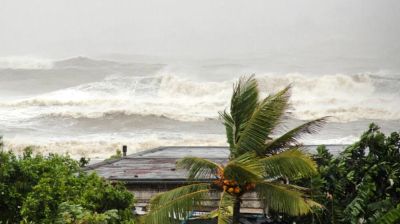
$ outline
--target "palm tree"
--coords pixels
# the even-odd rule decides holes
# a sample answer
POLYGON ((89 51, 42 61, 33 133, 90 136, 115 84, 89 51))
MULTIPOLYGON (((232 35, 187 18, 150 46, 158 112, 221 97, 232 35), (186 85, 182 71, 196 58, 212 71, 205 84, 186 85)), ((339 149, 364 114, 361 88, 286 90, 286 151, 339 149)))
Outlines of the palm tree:
POLYGON ((192 183, 154 196, 150 203, 150 210, 145 219, 145 224, 168 224, 178 223, 183 219, 187 219, 192 211, 200 209, 205 206, 210 206, 210 194, 219 194, 219 200, 215 210, 211 211, 207 217, 212 218, 217 218, 219 224, 232 223, 239 224, 241 202, 243 194, 254 191, 263 205, 274 211, 296 216, 311 213, 313 206, 321 206, 309 198, 306 193, 307 189, 297 186, 288 184, 286 180, 312 176, 316 171, 316 164, 306 153, 301 150, 301 146, 297 140, 303 133, 313 133, 325 122, 324 118, 314 120, 301 125, 274 139, 270 137, 282 122, 288 107, 289 94, 290 86, 259 101, 259 93, 258 84, 254 76, 240 78, 235 86, 231 100, 230 113, 225 111, 219 114, 226 129, 227 140, 230 152, 229 161, 225 164, 219 164, 207 159, 192 157, 185 157, 177 162, 177 166, 188 170, 188 179, 192 183))

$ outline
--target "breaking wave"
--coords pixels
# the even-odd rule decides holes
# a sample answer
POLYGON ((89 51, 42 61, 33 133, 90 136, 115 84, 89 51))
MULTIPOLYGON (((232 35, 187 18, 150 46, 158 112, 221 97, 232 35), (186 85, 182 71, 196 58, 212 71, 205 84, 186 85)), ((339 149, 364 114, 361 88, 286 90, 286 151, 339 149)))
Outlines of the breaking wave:
MULTIPOLYGON (((88 83, 24 99, 0 103, 0 109, 4 115, 11 114, 15 117, 19 116, 27 118, 41 116, 60 116, 98 118, 114 114, 137 115, 153 115, 183 121, 198 121, 217 118, 218 112, 229 107, 229 98, 231 94, 233 80, 220 82, 200 81, 195 81, 168 74, 138 77, 114 75, 100 81, 88 83)), ((277 91, 290 83, 292 84, 291 113, 295 119, 307 120, 325 116, 332 116, 334 121, 344 122, 365 119, 400 120, 400 92, 399 87, 400 81, 398 77, 381 76, 369 74, 349 75, 337 74, 333 75, 311 76, 295 73, 282 75, 274 74, 257 75, 263 95, 277 91)))
MULTIPOLYGON (((223 126, 217 120, 219 111, 229 108, 229 103, 235 78, 229 74, 240 69, 244 71, 247 67, 230 66, 208 67, 181 70, 154 64, 123 64, 116 62, 78 57, 61 61, 0 58, 0 67, 2 76, 0 92, 0 135, 4 135, 6 146, 17 151, 28 145, 35 144, 37 152, 45 153, 49 152, 68 153, 74 156, 85 156, 105 158, 112 154, 123 144, 129 145, 129 153, 164 145, 226 145, 223 126), (22 91, 29 88, 36 91, 22 91)), ((298 73, 282 74, 268 73, 256 73, 263 96, 278 91, 288 85, 292 85, 292 94, 290 112, 291 119, 284 125, 292 126, 302 120, 307 120, 325 116, 332 116, 321 135, 313 135, 302 140, 306 144, 340 144, 353 142, 369 122, 378 120, 389 130, 397 130, 400 122, 400 75, 382 73, 313 75, 298 73)))
POLYGON ((400 119, 400 109, 396 106, 400 101, 400 91, 398 87, 400 83, 399 77, 389 77, 366 74, 354 75, 345 75, 341 74, 317 76, 307 76, 300 74, 287 74, 289 75, 278 76, 268 75, 263 77, 261 83, 265 83, 265 89, 271 89, 275 91, 289 83, 293 83, 292 95, 291 102, 293 106, 293 116, 299 119, 306 120, 324 116, 332 116, 335 121, 340 121, 345 122, 366 119, 396 120, 400 119))

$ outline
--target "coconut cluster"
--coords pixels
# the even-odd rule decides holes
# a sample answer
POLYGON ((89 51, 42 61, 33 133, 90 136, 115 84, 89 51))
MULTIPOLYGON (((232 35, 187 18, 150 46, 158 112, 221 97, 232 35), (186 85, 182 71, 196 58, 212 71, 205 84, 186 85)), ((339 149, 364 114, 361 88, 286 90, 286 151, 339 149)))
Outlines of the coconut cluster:
POLYGON ((217 186, 222 189, 226 192, 232 195, 241 195, 246 192, 249 191, 253 190, 255 188, 255 184, 253 183, 238 184, 238 182, 233 180, 229 180, 224 178, 220 178, 216 180, 215 179, 214 184, 217 186))

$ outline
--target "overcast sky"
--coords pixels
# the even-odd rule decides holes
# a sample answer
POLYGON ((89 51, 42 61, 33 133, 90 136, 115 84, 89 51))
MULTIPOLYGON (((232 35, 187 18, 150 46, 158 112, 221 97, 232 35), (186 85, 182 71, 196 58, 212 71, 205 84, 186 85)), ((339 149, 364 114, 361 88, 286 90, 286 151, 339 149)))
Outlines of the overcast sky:
POLYGON ((222 57, 263 54, 273 52, 285 52, 289 53, 327 51, 331 54, 346 54, 358 56, 366 54, 400 55, 400 1, 396 0, 309 0, 275 1, 259 0, 245 1, 223 0, 144 0, 140 1, 126 0, 0 0, 0 56, 33 55, 47 57, 63 57, 81 55, 93 55, 113 53, 157 55, 165 56, 222 57))

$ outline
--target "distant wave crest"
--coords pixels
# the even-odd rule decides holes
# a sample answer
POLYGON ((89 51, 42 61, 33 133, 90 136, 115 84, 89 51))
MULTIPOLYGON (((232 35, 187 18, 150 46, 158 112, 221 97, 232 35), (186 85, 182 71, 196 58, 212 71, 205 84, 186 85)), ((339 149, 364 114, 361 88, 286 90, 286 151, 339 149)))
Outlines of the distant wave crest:
POLYGON ((19 56, 17 57, 0 57, 0 69, 51 69, 53 66, 53 61, 49 59, 47 59, 32 57, 25 56, 23 57, 19 56))

